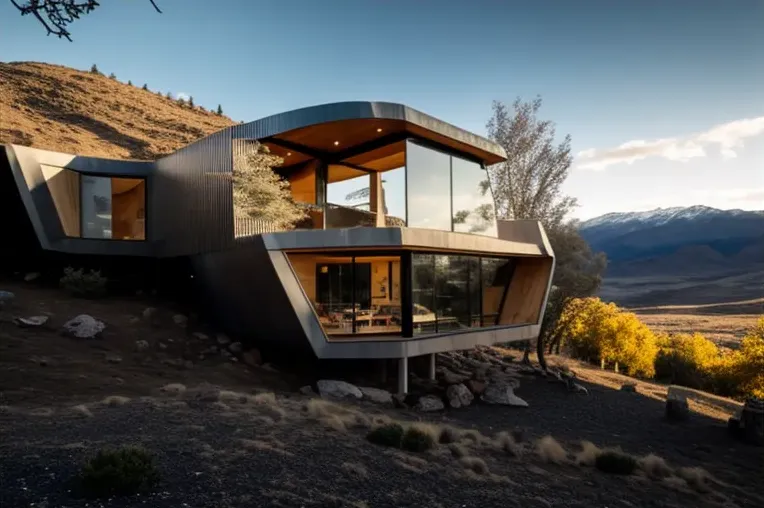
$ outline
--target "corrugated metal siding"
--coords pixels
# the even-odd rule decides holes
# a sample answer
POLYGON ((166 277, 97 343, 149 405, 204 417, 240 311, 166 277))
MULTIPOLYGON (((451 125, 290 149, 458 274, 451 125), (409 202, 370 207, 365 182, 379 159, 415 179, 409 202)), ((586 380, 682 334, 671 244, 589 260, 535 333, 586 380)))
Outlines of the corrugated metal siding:
POLYGON ((234 243, 234 231, 232 193, 232 164, 231 129, 227 128, 188 146, 169 156, 155 162, 156 169, 150 192, 154 206, 147 211, 152 237, 157 243, 159 255, 165 257, 215 251, 228 247, 234 243))

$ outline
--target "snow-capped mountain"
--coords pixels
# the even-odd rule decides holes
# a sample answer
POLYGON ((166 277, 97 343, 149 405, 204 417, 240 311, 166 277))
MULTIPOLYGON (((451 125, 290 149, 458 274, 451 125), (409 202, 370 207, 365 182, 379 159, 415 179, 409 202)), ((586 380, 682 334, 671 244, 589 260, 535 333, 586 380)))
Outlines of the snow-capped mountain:
POLYGON ((661 270, 664 264, 671 270, 688 270, 699 269, 702 263, 707 270, 709 264, 742 266, 749 262, 764 262, 764 211, 722 210, 705 206, 662 208, 643 212, 611 213, 580 223, 580 230, 582 235, 596 251, 604 251, 616 269, 624 269, 623 262, 646 261, 656 270, 661 270), (670 264, 666 256, 671 256, 670 264))

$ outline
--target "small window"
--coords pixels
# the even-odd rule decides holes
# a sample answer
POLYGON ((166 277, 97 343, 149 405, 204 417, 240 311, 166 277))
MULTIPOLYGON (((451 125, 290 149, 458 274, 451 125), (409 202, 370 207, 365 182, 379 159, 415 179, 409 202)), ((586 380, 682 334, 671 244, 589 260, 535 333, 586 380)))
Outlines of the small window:
POLYGON ((126 240, 145 240, 145 208, 146 204, 145 187, 145 180, 140 178, 103 177, 87 175, 81 175, 81 229, 83 238, 126 240))

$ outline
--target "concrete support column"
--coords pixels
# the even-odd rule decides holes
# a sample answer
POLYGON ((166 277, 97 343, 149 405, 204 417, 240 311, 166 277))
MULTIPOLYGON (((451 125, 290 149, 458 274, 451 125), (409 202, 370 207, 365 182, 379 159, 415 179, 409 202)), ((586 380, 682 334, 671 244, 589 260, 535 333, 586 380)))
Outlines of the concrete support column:
POLYGON ((399 359, 398 364, 398 393, 403 394, 408 393, 408 358, 404 357, 399 359))
POLYGON ((382 183, 382 179, 380 171, 369 174, 370 206, 370 211, 375 213, 375 227, 386 227, 384 205, 382 183))
POLYGON ((436 356, 434 353, 429 355, 428 378, 431 380, 435 380, 436 376, 436 356))

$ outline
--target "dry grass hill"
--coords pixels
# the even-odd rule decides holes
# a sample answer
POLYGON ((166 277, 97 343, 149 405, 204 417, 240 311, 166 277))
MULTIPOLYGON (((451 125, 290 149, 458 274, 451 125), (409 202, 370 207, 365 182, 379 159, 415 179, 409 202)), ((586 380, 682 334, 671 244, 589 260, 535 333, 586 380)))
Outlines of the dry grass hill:
POLYGON ((124 159, 155 159, 234 123, 231 119, 197 107, 181 106, 177 101, 165 98, 160 92, 142 90, 137 75, 134 87, 105 76, 57 65, 31 62, 0 63, 0 143, 11 143, 82 155, 124 159))

